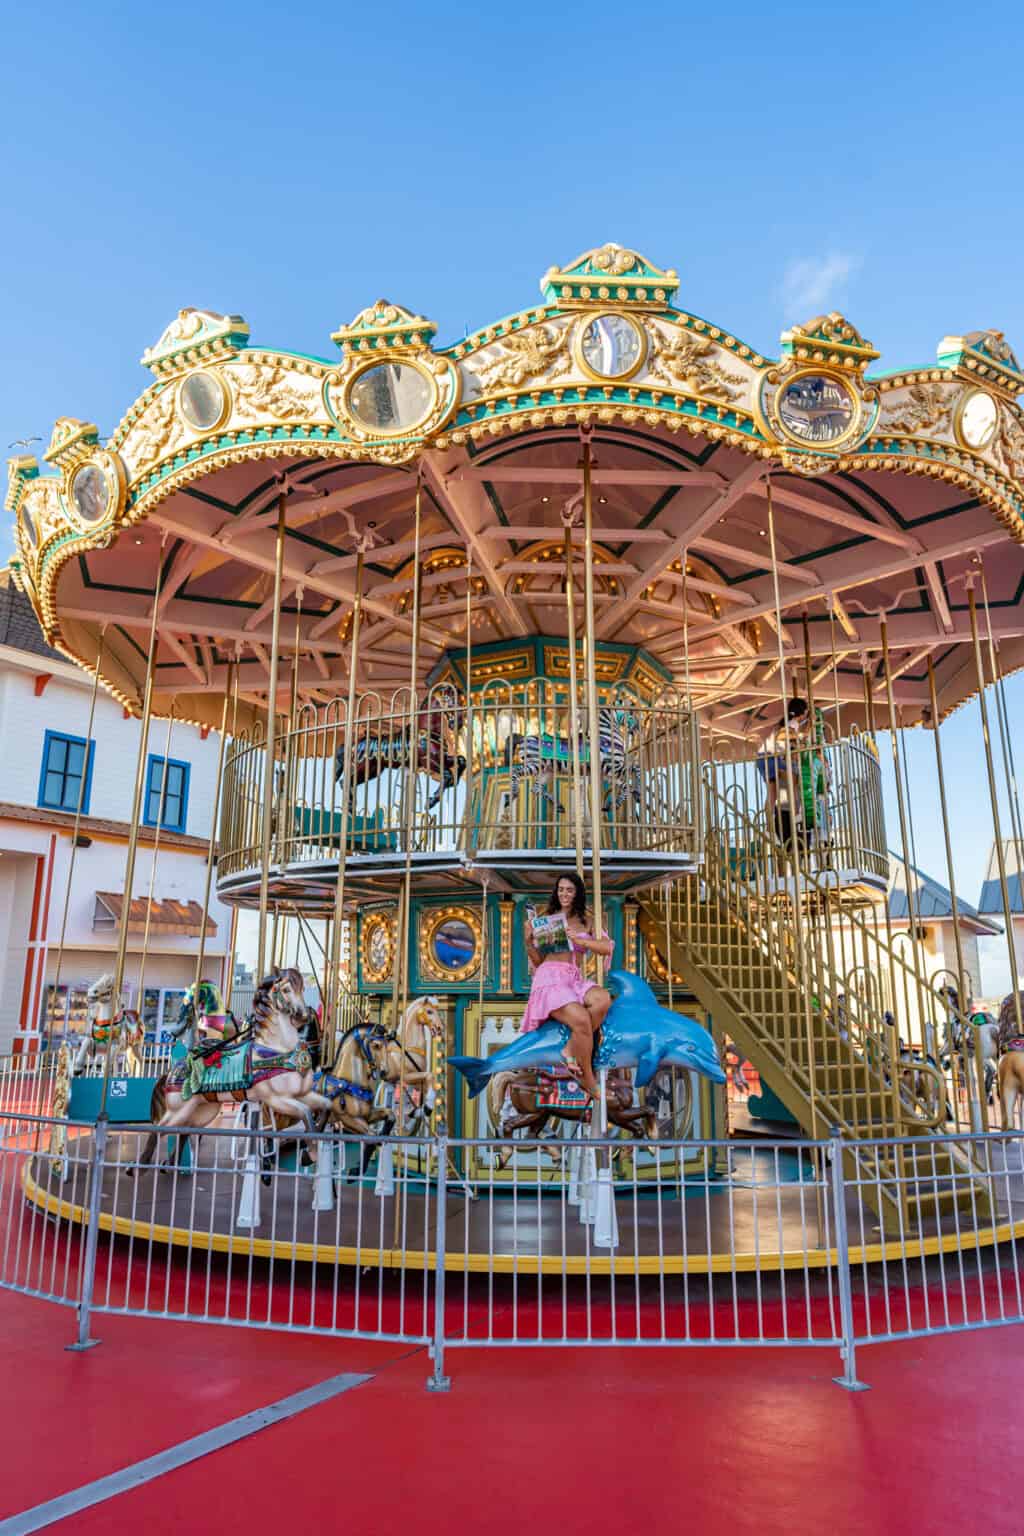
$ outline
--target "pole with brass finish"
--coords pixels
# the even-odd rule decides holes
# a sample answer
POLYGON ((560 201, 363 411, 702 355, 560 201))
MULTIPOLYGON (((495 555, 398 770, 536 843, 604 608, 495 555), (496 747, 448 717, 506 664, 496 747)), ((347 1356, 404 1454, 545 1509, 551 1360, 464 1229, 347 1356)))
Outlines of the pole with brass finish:
POLYGON ((582 881, 584 873, 583 848, 583 808, 580 757, 580 737, 574 573, 573 569, 572 514, 563 511, 564 533, 564 554, 566 575, 567 645, 569 680, 570 731, 576 862, 577 873, 582 881))
POLYGON ((1018 882, 1018 896, 1024 888, 1024 824, 1021 817, 1021 809, 1002 667, 994 635, 984 567, 979 558, 982 598, 985 614, 988 646, 1000 741, 1018 882))
POLYGON ((267 921, 269 897, 269 873, 274 813, 275 787, 276 719, 280 634, 280 615, 285 535, 287 496, 283 490, 279 493, 274 578, 272 635, 268 691, 262 836, 256 981, 258 985, 264 975, 267 955, 267 921))
MULTIPOLYGON (((793 900, 792 905, 795 946, 795 969, 801 995, 807 1058, 806 1064, 812 1138, 819 1138, 817 1095, 817 1069, 812 1016, 810 977, 805 937, 803 904, 804 886, 797 822, 798 807, 793 767, 792 734, 786 717, 783 729, 785 745, 785 768, 790 809, 790 838, 793 873, 793 900)), ((777 655, 781 696, 785 708, 788 694, 775 524, 771 479, 770 474, 766 480, 766 504, 772 574, 777 655)))
MULTIPOLYGON (((221 802, 229 707, 235 675, 237 670, 236 664, 233 660, 228 665, 222 711, 210 835, 208 843, 207 860, 203 906, 197 955, 193 998, 197 998, 205 957, 206 927, 212 890, 212 882, 216 848, 218 843, 218 824, 221 802)), ((230 993, 224 1000, 226 1007, 230 1008, 230 993)))
MULTIPOLYGON (((585 649, 584 654, 586 699, 587 703, 590 769, 589 773, 594 937, 600 939, 604 933, 601 867, 601 816, 602 810, 600 756, 600 731, 596 674, 592 488, 592 452, 589 434, 583 437, 581 464, 583 481, 585 606, 584 625, 585 649)), ((603 984, 604 956, 595 955, 597 984, 603 984)))
MULTIPOLYGON (((959 1007, 961 1011, 966 1007, 966 973, 961 936, 958 897, 954 869, 940 733, 940 725, 933 662, 930 654, 927 659, 931 722, 935 752, 937 777, 946 856, 947 876, 951 900, 956 958, 959 1007)), ((985 1097, 983 1091, 978 1098, 983 1105, 985 1097)))
MULTIPOLYGON (((478 841, 478 824, 474 814, 474 745, 475 727, 472 676, 472 549, 467 546, 466 587, 466 652, 465 675, 466 703, 466 732, 465 811, 464 846, 468 860, 472 861, 478 841)), ((440 724, 443 743, 445 727, 443 719, 440 724)))
POLYGON ((1012 908, 1009 895, 995 773, 994 768, 986 699, 986 685, 979 637, 973 572, 967 580, 967 593, 978 690, 978 694, 994 833, 1000 888, 1002 900, 1012 994, 1018 1035, 1024 1037, 1024 1022, 1021 1005, 1012 920, 1012 908))
MULTIPOLYGON (((398 926, 396 978, 400 1010, 393 1021, 393 1028, 398 1031, 409 1007, 409 942, 411 915, 411 869, 417 781, 418 718, 417 701, 422 594, 421 539, 422 513, 422 475, 417 473, 414 520, 412 644, 410 662, 408 756, 405 768, 406 785, 404 826, 405 846, 405 864, 398 926)), ((397 1126, 399 1136, 404 1130, 406 1052, 401 1053, 397 1126)), ((397 1243, 400 1201, 395 1200, 395 1242, 397 1243)))
POLYGON ((336 1050, 337 1022, 340 1012, 341 978, 340 974, 344 916, 345 882, 353 789, 352 776, 356 704, 356 683, 361 626, 365 549, 365 543, 361 540, 357 550, 354 592, 349 639, 350 645, 349 671, 343 749, 344 754, 341 799, 341 822, 337 880, 330 937, 330 960, 324 1022, 324 1061, 333 1062, 336 1050))
MULTIPOLYGON (((116 1017, 119 1012, 126 960, 131 899, 138 844, 145 770, 147 759, 158 636, 158 611, 163 578, 163 554, 166 535, 163 536, 159 550, 149 637, 149 647, 140 721, 140 731, 126 861, 120 926, 114 974, 113 1005, 116 1017)), ((105 1118, 113 1030, 105 1050, 103 1082, 99 1115, 105 1118)))
POLYGON ((85 758, 72 830, 68 872, 65 888, 63 909, 55 975, 47 1011, 48 1027, 53 1038, 55 1010, 59 992, 62 970, 71 891, 80 833, 80 827, 88 778, 89 754, 92 748, 92 737, 106 628, 105 622, 100 628, 97 649, 86 736, 85 758))
POLYGON ((163 825, 174 716, 175 700, 172 696, 168 715, 162 773, 158 793, 157 813, 153 839, 152 858, 138 982, 139 1012, 142 1018, 145 971, 147 963, 158 856, 163 825))

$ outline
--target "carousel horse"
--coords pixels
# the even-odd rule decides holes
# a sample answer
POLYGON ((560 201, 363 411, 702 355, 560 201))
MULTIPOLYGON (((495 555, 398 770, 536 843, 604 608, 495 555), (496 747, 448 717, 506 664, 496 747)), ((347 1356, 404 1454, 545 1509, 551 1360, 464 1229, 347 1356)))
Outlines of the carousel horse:
POLYGON ((138 1163, 141 1168, 152 1162, 160 1130, 213 1124, 224 1103, 251 1102, 267 1106, 288 1120, 301 1121, 310 1132, 314 1129, 313 1112, 330 1110, 330 1100, 316 1090, 311 1054, 299 1031, 308 1025, 309 1010, 304 1000, 302 974, 294 968, 273 970, 260 983, 254 995, 247 1027, 236 1039, 215 1050, 193 1050, 155 1083, 151 1103, 151 1116, 154 1126, 138 1163))
POLYGON ((435 1104, 435 1074, 432 1068, 432 1043, 444 1038, 445 1024, 438 996, 427 996, 410 1002, 394 1035, 401 1054, 397 1083, 405 1091, 399 1122, 405 1134, 418 1135, 426 1131, 435 1104))
MULTIPOLYGON (((549 1120, 580 1124, 589 1120, 592 1107, 565 1068, 554 1067, 549 1071, 505 1071, 491 1077, 486 1086, 486 1101, 491 1122, 502 1139, 513 1137, 516 1131, 523 1129, 528 1137, 541 1136, 549 1120)), ((625 1070, 609 1071, 607 1082, 607 1114, 610 1124, 627 1131, 639 1140, 656 1141, 658 1134, 657 1112, 653 1106, 633 1104, 633 1083, 625 1070)), ((497 1167, 505 1168, 516 1148, 511 1146, 498 1157, 497 1167)), ((549 1154, 556 1163, 561 1153, 554 1147, 547 1147, 549 1154)))
MULTIPOLYGON (((605 980, 614 1000, 602 1026, 593 1059, 595 1073, 614 1068, 636 1068, 636 1086, 645 1087, 662 1067, 670 1066, 695 1071, 721 1085, 726 1080, 712 1035, 694 1020, 661 1007, 647 983, 632 973, 613 969, 605 980)), ((471 1099, 484 1091, 489 1080, 502 1073, 547 1072, 562 1065, 570 1034, 569 1028, 552 1019, 487 1057, 453 1057, 449 1060, 467 1079, 471 1099)))
POLYGON ((947 1047, 939 1059, 943 1069, 948 1071, 955 1056, 959 1064, 964 1082, 970 1081, 968 1064, 975 1062, 977 1041, 982 1065, 986 1100, 991 1103, 996 1079, 999 1050, 999 1026, 992 1016, 983 1012, 975 1012, 967 1019, 952 1012, 947 1024, 947 1047))
MULTIPOLYGON (((505 765, 510 771, 509 786, 499 803, 498 822, 509 820, 522 782, 538 782, 538 793, 544 801, 552 803, 557 815, 559 810, 555 787, 555 779, 572 773, 574 756, 571 737, 543 733, 526 735, 512 734, 505 744, 505 765)), ((617 810, 629 799, 638 818, 642 808, 640 766, 628 762, 629 741, 636 729, 635 717, 628 711, 604 706, 598 712, 598 753, 600 774, 607 784, 602 804, 606 813, 609 807, 617 810)), ((581 731, 576 753, 582 774, 589 772, 590 742, 586 733, 581 731)))
MULTIPOLYGON (((352 799, 357 786, 369 783, 388 770, 406 770, 426 774, 439 780, 439 786, 427 802, 427 810, 434 810, 446 791, 457 786, 466 771, 467 759, 457 751, 457 733, 462 716, 453 692, 450 698, 437 699, 434 707, 421 710, 411 731, 406 727, 357 734, 351 773, 352 799)), ((345 757, 343 745, 335 755, 335 782, 342 783, 345 772, 345 757)))
POLYGON ((187 1035, 189 1047, 202 1044, 222 1044, 240 1034, 238 1022, 231 1010, 226 1008, 219 988, 212 980, 205 979, 188 987, 183 998, 177 1023, 170 1032, 173 1039, 178 1040, 187 1035))
POLYGON ((364 1021, 348 1028, 340 1038, 331 1070, 316 1073, 315 1087, 328 1103, 331 1121, 342 1131, 357 1135, 369 1135, 382 1120, 393 1124, 393 1112, 388 1108, 376 1105, 376 1084, 381 1081, 393 1084, 399 1082, 402 1060, 402 1049, 397 1036, 380 1025, 364 1021))
MULTIPOLYGON (((1002 1001, 997 1027, 999 1046, 1001 1053, 997 1071, 998 1090, 1004 1130, 1012 1130, 1018 1098, 1024 1097, 1024 1038, 1020 1035, 1017 1025, 1017 1012, 1013 992, 1002 1001)), ((1024 993, 1019 993, 1022 1012, 1024 1016, 1024 993)))
POLYGON ((73 1077, 81 1075, 97 1054, 108 1050, 126 1050, 133 1073, 138 1064, 137 1049, 144 1037, 144 1028, 138 1012, 118 1007, 114 996, 115 978, 112 973, 104 973, 87 990, 87 1030, 80 1043, 72 1070, 73 1077))

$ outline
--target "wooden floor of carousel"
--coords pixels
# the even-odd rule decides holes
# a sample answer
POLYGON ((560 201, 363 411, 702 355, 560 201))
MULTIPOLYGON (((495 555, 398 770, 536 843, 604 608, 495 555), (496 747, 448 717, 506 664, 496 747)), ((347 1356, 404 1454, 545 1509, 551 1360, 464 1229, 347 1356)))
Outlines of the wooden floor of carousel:
MULTIPOLYGON (((497 1168, 491 1148, 455 1147, 446 1184, 445 1268, 458 1271, 573 1274, 696 1274, 827 1268, 835 1259, 834 1212, 824 1159, 798 1147, 737 1142, 717 1151, 717 1166, 688 1168, 680 1178, 678 1161, 657 1170, 638 1147, 617 1167, 613 1186, 618 1242, 614 1249, 596 1242, 594 1228, 583 1221, 569 1177, 569 1143, 559 1140, 559 1166, 543 1151, 548 1142, 516 1142, 516 1174, 497 1168)), ((99 1229, 133 1241, 137 1254, 170 1244, 180 1249, 362 1267, 420 1269, 433 1267, 436 1244, 436 1172, 425 1143, 392 1143, 393 1187, 381 1176, 378 1142, 359 1173, 360 1142, 335 1136, 333 1176, 308 1164, 285 1142, 276 1159, 262 1159, 262 1178, 244 1160, 252 1138, 203 1134, 193 1168, 175 1167, 163 1136, 154 1167, 136 1170, 144 1132, 111 1126, 101 1191, 99 1229)), ((1024 1169, 997 1144, 986 1184, 993 1210, 971 1197, 952 1204, 948 1176, 928 1174, 929 1154, 921 1156, 918 1188, 940 1199, 902 1231, 881 1220, 847 1181, 846 1206, 851 1259, 866 1263, 980 1249, 1024 1237, 1024 1169)), ((25 1159, 20 1181, 29 1206, 66 1222, 84 1224, 93 1133, 70 1130, 63 1161, 49 1148, 25 1159)))

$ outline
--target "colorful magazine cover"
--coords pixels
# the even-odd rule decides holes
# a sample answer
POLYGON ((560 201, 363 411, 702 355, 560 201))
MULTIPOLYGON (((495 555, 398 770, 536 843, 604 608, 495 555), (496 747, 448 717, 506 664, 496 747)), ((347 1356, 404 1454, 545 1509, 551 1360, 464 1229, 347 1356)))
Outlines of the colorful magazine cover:
POLYGON ((531 919, 531 929, 534 944, 541 955, 542 961, 559 956, 566 956, 573 952, 564 916, 560 913, 554 914, 534 915, 531 919))

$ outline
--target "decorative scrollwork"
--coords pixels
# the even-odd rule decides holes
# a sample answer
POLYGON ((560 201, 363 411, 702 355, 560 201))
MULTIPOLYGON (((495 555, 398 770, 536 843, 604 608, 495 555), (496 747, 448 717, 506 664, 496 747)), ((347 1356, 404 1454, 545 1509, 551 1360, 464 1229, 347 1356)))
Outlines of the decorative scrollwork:
POLYGON ((481 359, 477 364, 477 372, 484 392, 492 392, 515 388, 543 374, 552 379, 563 376, 571 367, 570 331, 568 327, 543 324, 503 337, 500 344, 501 352, 489 359, 481 359))
POLYGON ((743 375, 729 372, 715 359, 719 350, 712 339, 683 332, 669 339, 659 330, 652 329, 654 344, 649 361, 649 373, 676 388, 681 387, 688 392, 709 398, 730 401, 740 397, 746 381, 743 375))
POLYGON ((900 432, 917 433, 943 429, 949 427, 956 394, 942 383, 920 383, 910 387, 906 398, 891 405, 889 414, 881 422, 881 429, 900 432))
POLYGON ((300 388, 289 375, 287 368, 280 364, 244 364, 231 369, 231 377, 235 386, 234 417, 251 420, 269 416, 277 420, 306 418, 314 413, 315 397, 308 389, 300 388))

